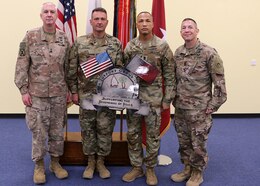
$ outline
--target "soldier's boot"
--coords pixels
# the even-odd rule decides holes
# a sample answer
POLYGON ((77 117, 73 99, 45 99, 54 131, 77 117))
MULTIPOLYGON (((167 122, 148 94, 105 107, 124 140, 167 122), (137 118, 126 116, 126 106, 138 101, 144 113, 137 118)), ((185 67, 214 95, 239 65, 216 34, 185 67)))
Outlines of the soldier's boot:
POLYGON ((190 179, 187 181, 186 186, 199 186, 203 181, 203 175, 202 171, 194 169, 193 168, 190 179))
POLYGON ((44 184, 46 182, 45 169, 44 164, 44 160, 42 159, 40 160, 35 162, 35 166, 34 171, 33 180, 35 184, 44 184))
POLYGON ((146 172, 146 181, 147 185, 157 185, 158 183, 157 176, 155 174, 154 168, 152 167, 147 167, 146 172))
POLYGON ((64 168, 63 169, 59 163, 59 157, 55 157, 51 156, 51 162, 49 168, 49 169, 52 173, 53 171, 55 175, 58 179, 63 179, 68 177, 68 173, 64 168))
POLYGON ((93 177, 93 176, 95 169, 96 164, 95 155, 91 155, 89 156, 88 157, 88 165, 85 170, 83 174, 83 178, 88 179, 92 179, 93 177))
POLYGON ((102 156, 98 156, 96 166, 97 171, 99 172, 99 176, 104 179, 107 178, 109 178, 111 175, 109 170, 105 167, 104 162, 104 157, 102 156))
POLYGON ((183 169, 182 171, 171 175, 171 180, 175 182, 182 182, 190 178, 191 174, 191 169, 190 165, 185 165, 184 171, 183 169))
POLYGON ((144 176, 144 173, 142 167, 131 167, 133 168, 122 177, 122 180, 126 182, 131 182, 135 180, 137 178, 144 176))

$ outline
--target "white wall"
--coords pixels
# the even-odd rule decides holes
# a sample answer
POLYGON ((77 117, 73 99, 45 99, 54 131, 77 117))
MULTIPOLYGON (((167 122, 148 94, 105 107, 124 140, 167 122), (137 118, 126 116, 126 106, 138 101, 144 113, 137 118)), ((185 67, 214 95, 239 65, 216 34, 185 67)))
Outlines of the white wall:
MULTIPOLYGON (((197 21, 200 31, 199 36, 200 40, 216 48, 224 62, 228 95, 228 100, 219 111, 219 113, 260 113, 260 89, 259 85, 260 75, 260 54, 258 45, 260 42, 259 32, 260 28, 260 14, 259 10, 260 4, 260 0, 250 0, 246 1, 238 0, 202 0, 198 1, 190 0, 185 1, 181 0, 165 0, 167 29, 167 40, 173 51, 183 43, 179 33, 181 20, 186 17, 192 17, 197 21), (251 66, 251 61, 256 59, 256 66, 251 66)), ((24 109, 18 89, 14 86, 14 71, 19 44, 25 34, 26 30, 42 25, 39 15, 43 0, 1 1, 2 7, 0 12, 1 20, 1 32, 0 36, 1 46, 0 54, 1 58, 0 79, 0 85, 1 89, 0 94, 1 101, 0 114, 7 113, 24 113, 24 109)), ((75 0, 78 28, 78 35, 85 34, 88 0, 75 0)), ((113 16, 114 0, 102 0, 103 7, 107 9, 108 13, 109 24, 107 30, 110 35, 113 31, 113 16)), ((151 11, 152 5, 152 0, 137 0, 137 13, 144 10, 151 11)), ((74 106, 69 109, 69 113, 78 113, 78 108, 74 106)), ((57 4, 58 0, 49 0, 57 4)))

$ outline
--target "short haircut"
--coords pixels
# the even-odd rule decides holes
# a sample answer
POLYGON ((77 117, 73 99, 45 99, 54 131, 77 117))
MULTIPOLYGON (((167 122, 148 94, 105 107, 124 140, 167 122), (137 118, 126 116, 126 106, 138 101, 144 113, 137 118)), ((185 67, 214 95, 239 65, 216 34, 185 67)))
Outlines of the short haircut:
POLYGON ((139 15, 143 13, 148 14, 151 16, 153 22, 153 17, 151 13, 147 11, 143 11, 141 12, 137 15, 137 19, 139 15))
POLYGON ((95 12, 102 12, 106 14, 107 14, 107 12, 104 8, 100 7, 98 7, 92 10, 92 14, 95 12))
POLYGON ((44 2, 41 7, 41 13, 43 13, 44 7, 45 5, 50 4, 48 5, 53 5, 55 8, 56 13, 57 12, 56 8, 57 9, 55 4, 51 2, 44 2))
POLYGON ((151 13, 147 11, 144 11, 140 12, 137 16, 137 18, 140 14, 145 13, 149 14, 153 17, 151 13))
POLYGON ((191 18, 185 18, 185 20, 184 18, 182 22, 186 21, 190 21, 194 22, 194 23, 196 26, 197 28, 197 24, 195 20, 191 18))

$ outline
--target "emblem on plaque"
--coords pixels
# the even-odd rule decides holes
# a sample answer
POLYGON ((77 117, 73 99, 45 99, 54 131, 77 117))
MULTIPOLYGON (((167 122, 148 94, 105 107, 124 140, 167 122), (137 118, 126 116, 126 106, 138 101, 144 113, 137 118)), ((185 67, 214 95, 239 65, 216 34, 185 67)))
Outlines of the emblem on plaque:
POLYGON ((81 100, 80 106, 84 109, 91 110, 96 110, 96 106, 104 107, 108 107, 110 109, 117 110, 130 109, 135 110, 135 113, 143 115, 147 115, 150 109, 148 104, 144 103, 140 103, 140 100, 138 99, 139 93, 139 85, 137 81, 137 77, 132 73, 125 69, 119 68, 113 68, 113 69, 103 72, 100 77, 97 83, 97 94, 93 94, 92 100, 86 99, 81 100))
POLYGON ((100 78, 97 83, 97 94, 93 95, 93 105, 110 107, 108 108, 112 109, 121 110, 125 108, 130 109, 138 110, 140 106, 139 100, 138 99, 139 85, 137 82, 136 76, 128 71, 124 69, 118 68, 114 68, 101 74, 100 78))

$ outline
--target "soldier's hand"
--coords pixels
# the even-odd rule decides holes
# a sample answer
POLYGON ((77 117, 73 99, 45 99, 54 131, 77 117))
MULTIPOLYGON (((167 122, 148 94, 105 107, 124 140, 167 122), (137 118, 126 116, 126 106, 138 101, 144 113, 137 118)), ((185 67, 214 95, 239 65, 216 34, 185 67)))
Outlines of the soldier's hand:
POLYGON ((68 91, 66 97, 67 104, 71 103, 72 101, 71 95, 70 91, 68 91))
POLYGON ((166 104, 167 103, 162 103, 162 109, 165 110, 170 108, 170 105, 166 104))
POLYGON ((79 105, 79 100, 78 95, 79 94, 76 93, 72 94, 72 102, 77 105, 79 105))
POLYGON ((29 93, 25 93, 27 94, 23 94, 22 97, 23 104, 26 106, 32 106, 32 101, 31 97, 29 93))
POLYGON ((213 109, 211 108, 207 108, 206 110, 206 114, 212 114, 213 113, 213 109))

